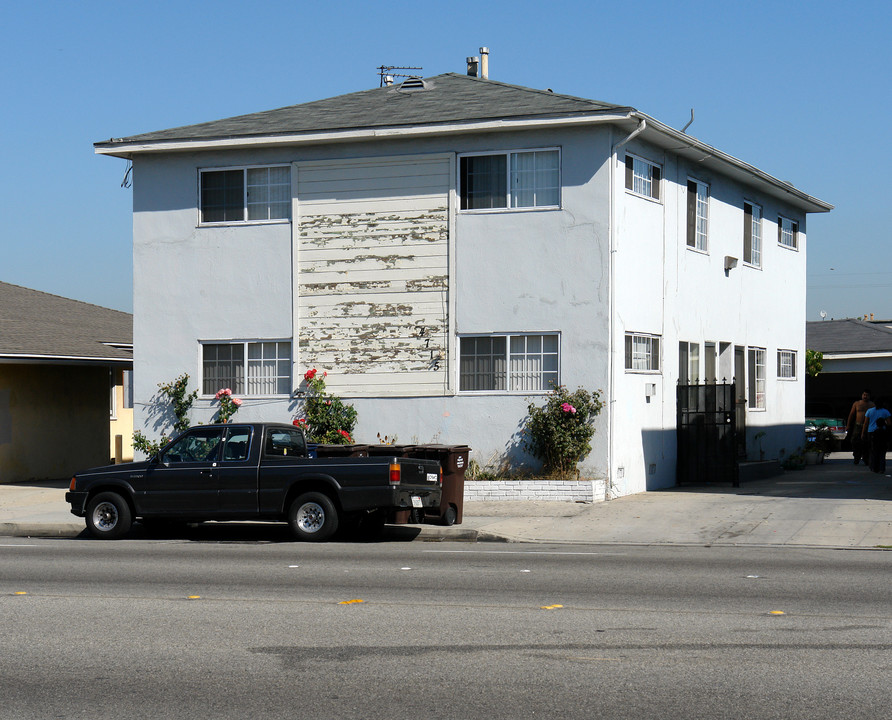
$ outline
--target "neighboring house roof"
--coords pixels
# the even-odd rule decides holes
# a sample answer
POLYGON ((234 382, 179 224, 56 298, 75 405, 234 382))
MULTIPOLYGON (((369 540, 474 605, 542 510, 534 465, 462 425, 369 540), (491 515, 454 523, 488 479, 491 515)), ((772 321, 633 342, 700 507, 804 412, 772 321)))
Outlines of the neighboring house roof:
POLYGON ((106 308, 6 283, 0 281, 0 362, 75 362, 132 363, 132 347, 133 327, 131 314, 106 308))
POLYGON ((844 319, 807 322, 806 335, 806 346, 810 349, 821 352, 826 356, 850 356, 872 354, 892 354, 892 329, 884 326, 858 319, 844 319))
POLYGON ((618 124, 624 132, 615 140, 620 143, 634 132, 646 141, 782 199, 807 212, 827 212, 833 206, 812 197, 788 184, 631 108, 449 72, 425 80, 411 79, 400 85, 387 86, 283 108, 95 143, 96 152, 130 159, 141 153, 189 151, 383 139, 412 136, 419 137, 452 133, 484 132, 603 123, 618 124))

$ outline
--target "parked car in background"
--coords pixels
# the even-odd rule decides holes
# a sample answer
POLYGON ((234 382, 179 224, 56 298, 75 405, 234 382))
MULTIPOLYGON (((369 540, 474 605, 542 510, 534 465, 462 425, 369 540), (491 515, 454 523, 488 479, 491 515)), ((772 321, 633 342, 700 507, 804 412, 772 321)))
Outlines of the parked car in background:
POLYGON ((829 429, 834 441, 834 450, 840 450, 847 434, 846 425, 846 419, 836 415, 832 406, 824 404, 816 404, 806 406, 805 429, 806 440, 814 440, 818 427, 825 427, 829 429))

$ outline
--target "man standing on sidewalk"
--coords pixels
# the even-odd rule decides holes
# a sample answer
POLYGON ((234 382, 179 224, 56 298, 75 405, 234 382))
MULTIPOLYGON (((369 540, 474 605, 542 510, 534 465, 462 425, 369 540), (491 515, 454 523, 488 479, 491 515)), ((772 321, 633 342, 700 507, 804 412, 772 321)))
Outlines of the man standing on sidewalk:
POLYGON ((885 457, 888 444, 888 436, 892 428, 890 428, 890 412, 886 409, 883 399, 877 398, 876 405, 865 412, 865 422, 862 429, 863 437, 869 437, 869 467, 875 473, 885 473, 885 457))
POLYGON ((860 399, 854 403, 850 411, 847 422, 847 436, 850 440, 854 458, 854 464, 858 464, 863 460, 866 465, 868 463, 869 451, 868 445, 862 438, 862 430, 867 410, 874 407, 874 403, 870 399, 870 390, 864 390, 860 399))

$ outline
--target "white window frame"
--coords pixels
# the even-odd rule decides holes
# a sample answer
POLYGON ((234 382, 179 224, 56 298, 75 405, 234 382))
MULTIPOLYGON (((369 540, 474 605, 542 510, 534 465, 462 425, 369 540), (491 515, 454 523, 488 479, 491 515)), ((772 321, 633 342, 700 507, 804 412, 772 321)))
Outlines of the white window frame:
POLYGON ((778 217, 778 244, 782 247, 794 251, 798 251, 799 247, 799 221, 780 215, 778 217))
POLYGON ((292 394, 293 384, 293 341, 289 338, 273 339, 229 340, 200 340, 201 398, 213 398, 218 390, 229 387, 234 395, 242 397, 288 397, 292 394), (205 349, 211 346, 242 347, 241 368, 241 377, 231 378, 227 381, 216 381, 215 384, 225 383, 220 387, 208 386, 209 381, 205 375, 205 349), (264 363, 273 362, 276 368, 276 374, 267 377, 267 381, 272 381, 278 386, 283 380, 288 388, 286 392, 257 392, 257 383, 262 383, 264 379, 262 375, 257 373, 255 369, 264 367, 264 363), (263 357, 263 345, 276 344, 276 357, 263 357), (279 357, 280 345, 287 345, 289 357, 279 357), (261 358, 252 357, 252 352, 258 345, 261 350, 261 358), (287 366, 287 374, 279 371, 287 366))
POLYGON ((699 343, 683 341, 679 343, 679 380, 681 384, 690 385, 695 385, 700 383, 700 347, 699 343))
POLYGON ((109 419, 113 421, 117 420, 117 372, 115 368, 109 368, 110 390, 110 414, 109 419))
POLYGON ((745 265, 756 268, 762 269, 763 225, 763 220, 762 207, 757 203, 746 200, 744 202, 744 217, 745 221, 744 234, 744 254, 743 261, 745 265), (749 228, 746 227, 746 220, 747 216, 746 209, 747 205, 751 210, 749 228), (747 235, 747 231, 749 231, 750 251, 750 257, 747 259, 747 249, 746 245, 747 235))
POLYGON ((521 212, 561 209, 562 197, 562 156, 560 147, 544 147, 518 150, 494 151, 487 151, 468 153, 460 153, 456 165, 458 176, 456 184, 458 200, 458 212, 465 213, 521 212), (513 168, 515 158, 519 155, 556 152, 557 162, 557 204, 536 204, 519 206, 515 205, 516 196, 512 191, 512 182, 515 172, 513 168), (462 159, 470 157, 489 157, 502 156, 506 157, 505 198, 505 205, 486 208, 463 208, 463 190, 462 159))
POLYGON ((777 354, 777 379, 787 381, 794 381, 798 379, 797 374, 797 351, 793 350, 778 349, 777 354))
POLYGON ((656 202, 662 203, 662 193, 661 189, 662 177, 662 169, 660 165, 628 152, 625 157, 625 189, 630 194, 656 202))
MULTIPOLYGON (((693 225, 693 230, 690 225, 692 219, 690 212, 688 213, 687 248, 693 251, 708 254, 709 248, 710 185, 693 177, 688 177, 688 193, 691 193, 691 184, 695 186, 693 225), (701 189, 702 188, 705 199, 701 201, 701 189)), ((690 207, 691 198, 687 198, 690 207)))
POLYGON ((766 349, 758 347, 747 347, 747 410, 766 411, 766 391, 767 387, 766 368, 766 349))
POLYGON ((218 226, 268 224, 279 224, 291 222, 292 189, 291 164, 281 164, 251 165, 224 167, 198 168, 198 226, 218 226), (229 219, 217 221, 205 221, 204 216, 204 200, 202 192, 202 179, 205 174, 240 171, 242 175, 242 219, 229 219), (271 187, 284 187, 287 183, 287 201, 280 201, 272 204, 267 196, 266 204, 268 212, 271 205, 276 204, 287 204, 287 213, 286 217, 249 218, 251 206, 259 204, 250 202, 249 187, 266 187, 268 192, 271 187), (250 171, 264 170, 268 171, 275 168, 282 168, 287 170, 287 182, 249 185, 249 175, 250 171))
POLYGON ((662 366, 661 359, 662 339, 661 335, 631 332, 625 332, 625 339, 624 353, 625 361, 625 372, 632 373, 659 374, 662 366), (656 349, 653 348, 656 343, 656 349))
MULTIPOLYGON (((510 394, 545 394, 560 385, 561 341, 560 332, 549 332, 469 334, 459 336, 458 350, 459 354, 457 386, 460 394, 478 394, 487 393, 510 394), (503 363, 504 370, 500 371, 493 369, 488 374, 502 377, 505 387, 498 387, 498 382, 493 383, 495 387, 482 389, 462 389, 462 342, 476 338, 492 339, 504 339, 505 345, 504 355, 499 356, 503 363), (539 352, 528 351, 527 346, 531 338, 539 338, 543 346, 539 352), (539 358, 543 362, 538 371, 530 370, 526 358, 539 358), (528 387, 531 372, 539 372, 539 388, 528 387), (554 338, 556 350, 544 350, 544 338, 554 338), (545 357, 554 358, 554 370, 545 367, 545 357), (519 352, 513 347, 519 339, 524 341, 524 349, 519 352)), ((494 360, 497 355, 490 355, 494 360)))

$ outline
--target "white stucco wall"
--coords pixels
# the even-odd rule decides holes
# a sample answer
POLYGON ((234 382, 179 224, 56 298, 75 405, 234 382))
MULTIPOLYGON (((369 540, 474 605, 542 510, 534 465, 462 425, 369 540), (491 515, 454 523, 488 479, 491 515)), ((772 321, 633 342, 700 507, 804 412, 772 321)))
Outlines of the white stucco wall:
MULTIPOLYGON (((802 213, 719 175, 690 165, 663 151, 634 141, 620 151, 616 168, 616 309, 614 378, 619 411, 614 414, 612 475, 618 494, 669 486, 675 483, 676 434, 676 387, 679 377, 679 341, 699 343, 701 382, 704 377, 705 343, 734 345, 766 349, 766 409, 746 411, 747 459, 759 460, 759 444, 767 459, 790 453, 803 441, 805 338, 805 218, 802 213), (708 247, 705 253, 687 248, 687 177, 710 184, 708 247), (662 371, 658 374, 627 372, 624 367, 623 342, 626 331, 659 334, 662 341, 662 371), (662 191, 659 203, 626 192, 623 175, 626 150, 662 166, 662 191), (743 201, 754 202, 763 208, 761 269, 743 263, 743 201), (799 249, 795 251, 777 244, 777 214, 799 220, 799 249), (797 380, 779 380, 776 375, 778 349, 797 351, 797 380), (738 258, 738 267, 724 273, 725 255, 738 258), (645 385, 656 384, 656 395, 647 399, 645 385), (763 431, 767 434, 757 443, 754 435, 763 431)), ((733 362, 726 367, 716 359, 719 378, 733 379, 733 362)))
MULTIPOLYGON (((200 228, 197 207, 198 168, 271 163, 298 163, 345 157, 382 157, 556 147, 562 151, 562 209, 463 213, 453 210, 449 235, 450 252, 448 380, 440 394, 413 398, 341 395, 360 412, 355 437, 358 442, 375 442, 377 434, 399 437, 400 442, 436 442, 466 444, 475 449, 472 458, 485 465, 496 464, 507 451, 522 463, 517 434, 531 394, 458 393, 457 335, 469 333, 561 333, 561 382, 572 388, 607 389, 607 217, 609 133, 606 129, 472 135, 457 138, 235 152, 136 157, 134 172, 134 267, 135 425, 153 435, 169 425, 169 417, 159 416, 152 402, 158 383, 170 381, 186 371, 191 377, 190 387, 199 387, 201 374, 201 341, 295 338, 292 246, 296 229, 291 223, 200 228)), ((291 421, 297 402, 288 398, 246 398, 238 418, 291 421)), ((606 476, 606 423, 599 423, 593 451, 581 470, 585 476, 606 476)), ((217 407, 209 395, 201 395, 190 416, 197 422, 210 422, 217 407)), ((295 354, 294 384, 297 388, 306 369, 295 354)), ((318 368, 329 372, 332 386, 339 385, 338 368, 318 368)), ((454 177, 450 201, 456 207, 454 177)))

